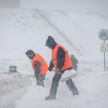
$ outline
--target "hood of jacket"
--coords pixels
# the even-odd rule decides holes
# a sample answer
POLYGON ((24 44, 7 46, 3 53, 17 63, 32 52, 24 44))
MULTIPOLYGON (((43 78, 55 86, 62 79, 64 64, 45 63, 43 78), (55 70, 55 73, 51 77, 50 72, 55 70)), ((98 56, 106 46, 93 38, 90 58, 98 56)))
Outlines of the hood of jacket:
POLYGON ((27 50, 25 54, 28 56, 29 59, 33 59, 35 55, 34 51, 32 50, 28 50, 28 52, 27 50))
POLYGON ((54 39, 53 37, 49 36, 48 35, 48 39, 46 41, 46 45, 47 47, 51 47, 53 49, 57 44, 54 39))

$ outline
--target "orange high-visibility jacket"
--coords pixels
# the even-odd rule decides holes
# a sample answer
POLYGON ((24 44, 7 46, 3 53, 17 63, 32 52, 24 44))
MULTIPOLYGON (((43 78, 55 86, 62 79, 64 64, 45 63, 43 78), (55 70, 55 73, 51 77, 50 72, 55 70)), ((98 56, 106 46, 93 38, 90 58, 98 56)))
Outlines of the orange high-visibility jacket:
POLYGON ((65 58, 64 65, 60 71, 66 70, 67 69, 71 67, 72 67, 72 63, 70 57, 70 56, 65 48, 61 45, 57 44, 53 50, 52 51, 52 61, 55 68, 56 70, 58 62, 57 59, 57 52, 59 47, 61 47, 65 52, 65 58))
POLYGON ((35 53, 35 55, 33 59, 31 61, 31 65, 32 63, 33 70, 35 70, 34 67, 34 61, 36 61, 36 60, 40 62, 41 63, 40 68, 40 73, 38 74, 43 74, 47 72, 48 70, 48 66, 46 62, 43 58, 42 56, 37 53, 35 53))

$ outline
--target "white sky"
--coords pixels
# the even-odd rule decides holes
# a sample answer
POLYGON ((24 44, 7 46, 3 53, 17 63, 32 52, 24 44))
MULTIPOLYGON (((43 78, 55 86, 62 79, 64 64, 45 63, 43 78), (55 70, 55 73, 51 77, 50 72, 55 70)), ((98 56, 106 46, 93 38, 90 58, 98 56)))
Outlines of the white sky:
POLYGON ((53 10, 65 10, 80 11, 86 11, 99 12, 103 12, 107 13, 106 12, 108 13, 108 0, 20 0, 21 6, 23 8, 30 8, 34 9, 32 8, 38 9, 53 10))

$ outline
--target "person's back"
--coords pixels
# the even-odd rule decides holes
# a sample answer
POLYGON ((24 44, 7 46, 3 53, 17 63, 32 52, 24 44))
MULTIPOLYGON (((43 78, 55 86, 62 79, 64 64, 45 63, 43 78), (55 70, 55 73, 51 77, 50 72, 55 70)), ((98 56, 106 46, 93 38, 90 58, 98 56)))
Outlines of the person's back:
POLYGON ((39 75, 44 74, 48 71, 48 66, 46 62, 40 54, 36 53, 35 54, 35 55, 33 59, 31 61, 32 66, 34 70, 38 70, 34 68, 37 68, 36 63, 34 62, 40 62, 40 66, 39 65, 38 63, 37 63, 38 67, 40 67, 40 69, 39 75))

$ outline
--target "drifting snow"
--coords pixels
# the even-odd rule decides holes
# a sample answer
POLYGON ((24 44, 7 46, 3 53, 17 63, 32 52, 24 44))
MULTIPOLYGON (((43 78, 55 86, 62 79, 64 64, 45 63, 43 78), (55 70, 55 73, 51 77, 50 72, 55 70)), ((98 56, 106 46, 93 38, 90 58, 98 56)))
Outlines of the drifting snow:
MULTIPOLYGON (((100 53, 100 46, 99 46, 102 42, 98 37, 98 33, 100 29, 107 29, 108 25, 108 14, 100 13, 86 13, 66 11, 54 11, 32 10, 22 10, 18 9, 14 10, 8 9, 0 9, 0 50, 1 48, 0 57, 0 108, 60 108, 58 107, 67 108, 107 108, 108 104, 107 102, 108 98, 108 74, 107 63, 106 66, 106 70, 104 73, 103 64, 103 53, 100 53), (73 78, 74 84, 78 87, 80 94, 79 96, 73 96, 71 92, 68 89, 65 83, 60 82, 57 95, 57 100, 51 101, 45 101, 44 98, 48 95, 50 90, 52 77, 54 76, 54 72, 47 72, 45 83, 45 88, 36 85, 36 81, 34 77, 34 73, 32 69, 31 64, 27 57, 26 57, 25 53, 28 49, 32 49, 36 52, 40 53, 44 58, 47 62, 49 64, 51 57, 51 51, 45 45, 46 40, 49 35, 53 36, 57 43, 62 44, 68 50, 69 54, 74 54, 78 58, 79 62, 78 74, 76 78, 73 78), (13 65, 17 66, 17 73, 9 73, 9 66, 13 66, 13 65)), ((107 61, 107 53, 106 55, 106 63, 107 61)))

